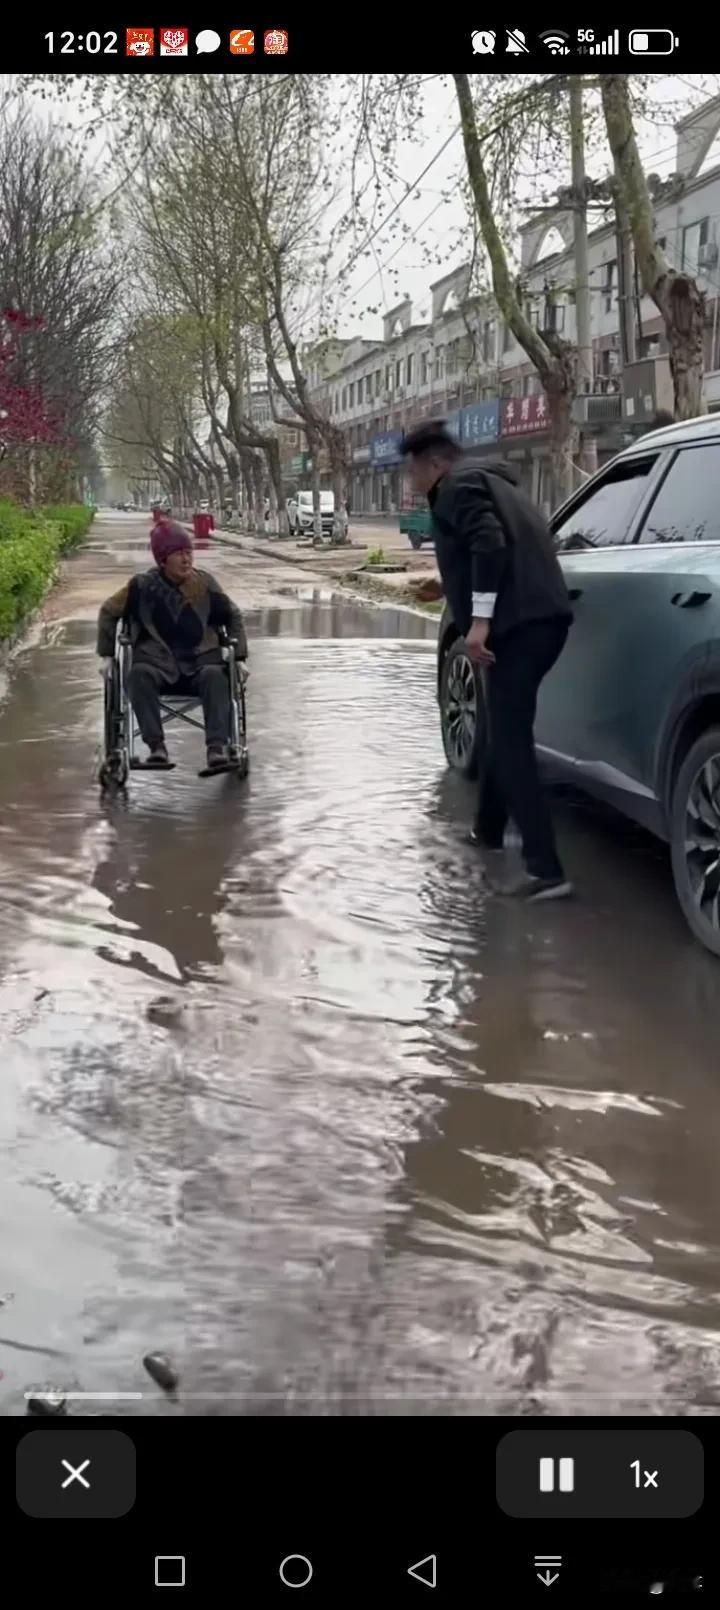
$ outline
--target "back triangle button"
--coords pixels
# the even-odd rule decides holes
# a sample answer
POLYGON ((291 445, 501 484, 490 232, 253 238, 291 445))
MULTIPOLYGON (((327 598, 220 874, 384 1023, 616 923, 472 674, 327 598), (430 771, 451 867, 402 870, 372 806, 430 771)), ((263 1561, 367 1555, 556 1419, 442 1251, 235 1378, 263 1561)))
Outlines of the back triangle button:
POLYGON ((437 1585, 437 1558, 436 1554, 431 1554, 407 1568, 407 1574, 426 1586, 434 1589, 437 1585))

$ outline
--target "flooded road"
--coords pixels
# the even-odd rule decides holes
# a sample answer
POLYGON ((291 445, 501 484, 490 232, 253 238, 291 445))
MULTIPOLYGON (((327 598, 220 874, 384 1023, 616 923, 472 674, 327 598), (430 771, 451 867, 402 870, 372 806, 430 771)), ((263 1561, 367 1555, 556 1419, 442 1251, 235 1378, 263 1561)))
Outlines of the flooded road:
POLYGON ((248 612, 252 673, 249 688, 250 780, 198 779, 202 740, 187 729, 172 738, 176 772, 132 778, 127 799, 104 805, 94 780, 101 715, 93 626, 98 602, 144 561, 145 523, 104 519, 72 564, 40 630, 15 661, 0 712, 0 1295, 0 1412, 23 1413, 26 1389, 48 1383, 79 1392, 142 1394, 117 1403, 129 1413, 384 1412, 401 1406, 427 1413, 711 1412, 720 1402, 720 1110, 716 1044, 720 1010, 720 965, 694 945, 676 908, 664 851, 633 831, 567 804, 558 808, 563 854, 583 896, 573 905, 522 912, 485 901, 476 854, 463 841, 473 799, 444 768, 435 702, 433 623, 315 595, 282 566, 227 547, 200 557, 248 612), (144 1353, 168 1352, 182 1375, 178 1405, 166 1402, 142 1369, 144 1353))

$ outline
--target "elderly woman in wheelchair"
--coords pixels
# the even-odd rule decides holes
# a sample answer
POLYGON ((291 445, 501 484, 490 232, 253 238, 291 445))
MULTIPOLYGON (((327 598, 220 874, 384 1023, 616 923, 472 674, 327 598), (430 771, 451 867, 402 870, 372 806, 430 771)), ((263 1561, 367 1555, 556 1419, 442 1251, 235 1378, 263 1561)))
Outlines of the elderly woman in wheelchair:
POLYGON ((198 702, 202 705, 208 761, 201 776, 237 769, 248 761, 244 725, 244 689, 248 648, 242 615, 211 574, 193 569, 192 539, 180 524, 166 519, 155 526, 150 539, 155 566, 143 575, 138 575, 104 603, 99 611, 97 648, 106 682, 106 750, 104 768, 140 766, 134 756, 134 722, 125 709, 128 697, 143 740, 149 751, 145 769, 171 769, 162 720, 176 713, 190 720, 188 712, 198 702), (184 708, 169 712, 168 700, 183 700, 184 708))

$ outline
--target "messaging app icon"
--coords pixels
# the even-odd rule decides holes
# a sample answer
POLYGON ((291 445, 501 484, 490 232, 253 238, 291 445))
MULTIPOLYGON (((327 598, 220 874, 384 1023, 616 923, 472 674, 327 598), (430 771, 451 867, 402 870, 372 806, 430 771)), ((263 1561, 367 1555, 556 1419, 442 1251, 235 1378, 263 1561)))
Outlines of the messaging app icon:
POLYGON ((220 48, 221 41, 220 36, 215 30, 209 29, 204 29, 197 34, 195 40, 195 45, 196 49, 199 54, 208 53, 213 53, 220 48))

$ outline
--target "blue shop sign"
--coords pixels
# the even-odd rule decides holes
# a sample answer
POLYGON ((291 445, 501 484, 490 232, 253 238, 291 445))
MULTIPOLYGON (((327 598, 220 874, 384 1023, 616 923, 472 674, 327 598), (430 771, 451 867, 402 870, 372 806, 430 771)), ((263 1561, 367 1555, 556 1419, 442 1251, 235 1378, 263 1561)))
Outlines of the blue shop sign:
POLYGON ((448 415, 446 423, 448 433, 455 441, 460 442, 462 434, 462 410, 458 409, 448 415))
POLYGON ((462 409, 461 430, 461 439, 464 446, 472 446, 497 440, 499 435, 499 401, 471 404, 462 409))
POLYGON ((402 460, 401 451, 403 436, 401 431, 392 431, 379 434, 372 438, 371 445, 371 461, 374 466, 382 468, 398 466, 402 460))

